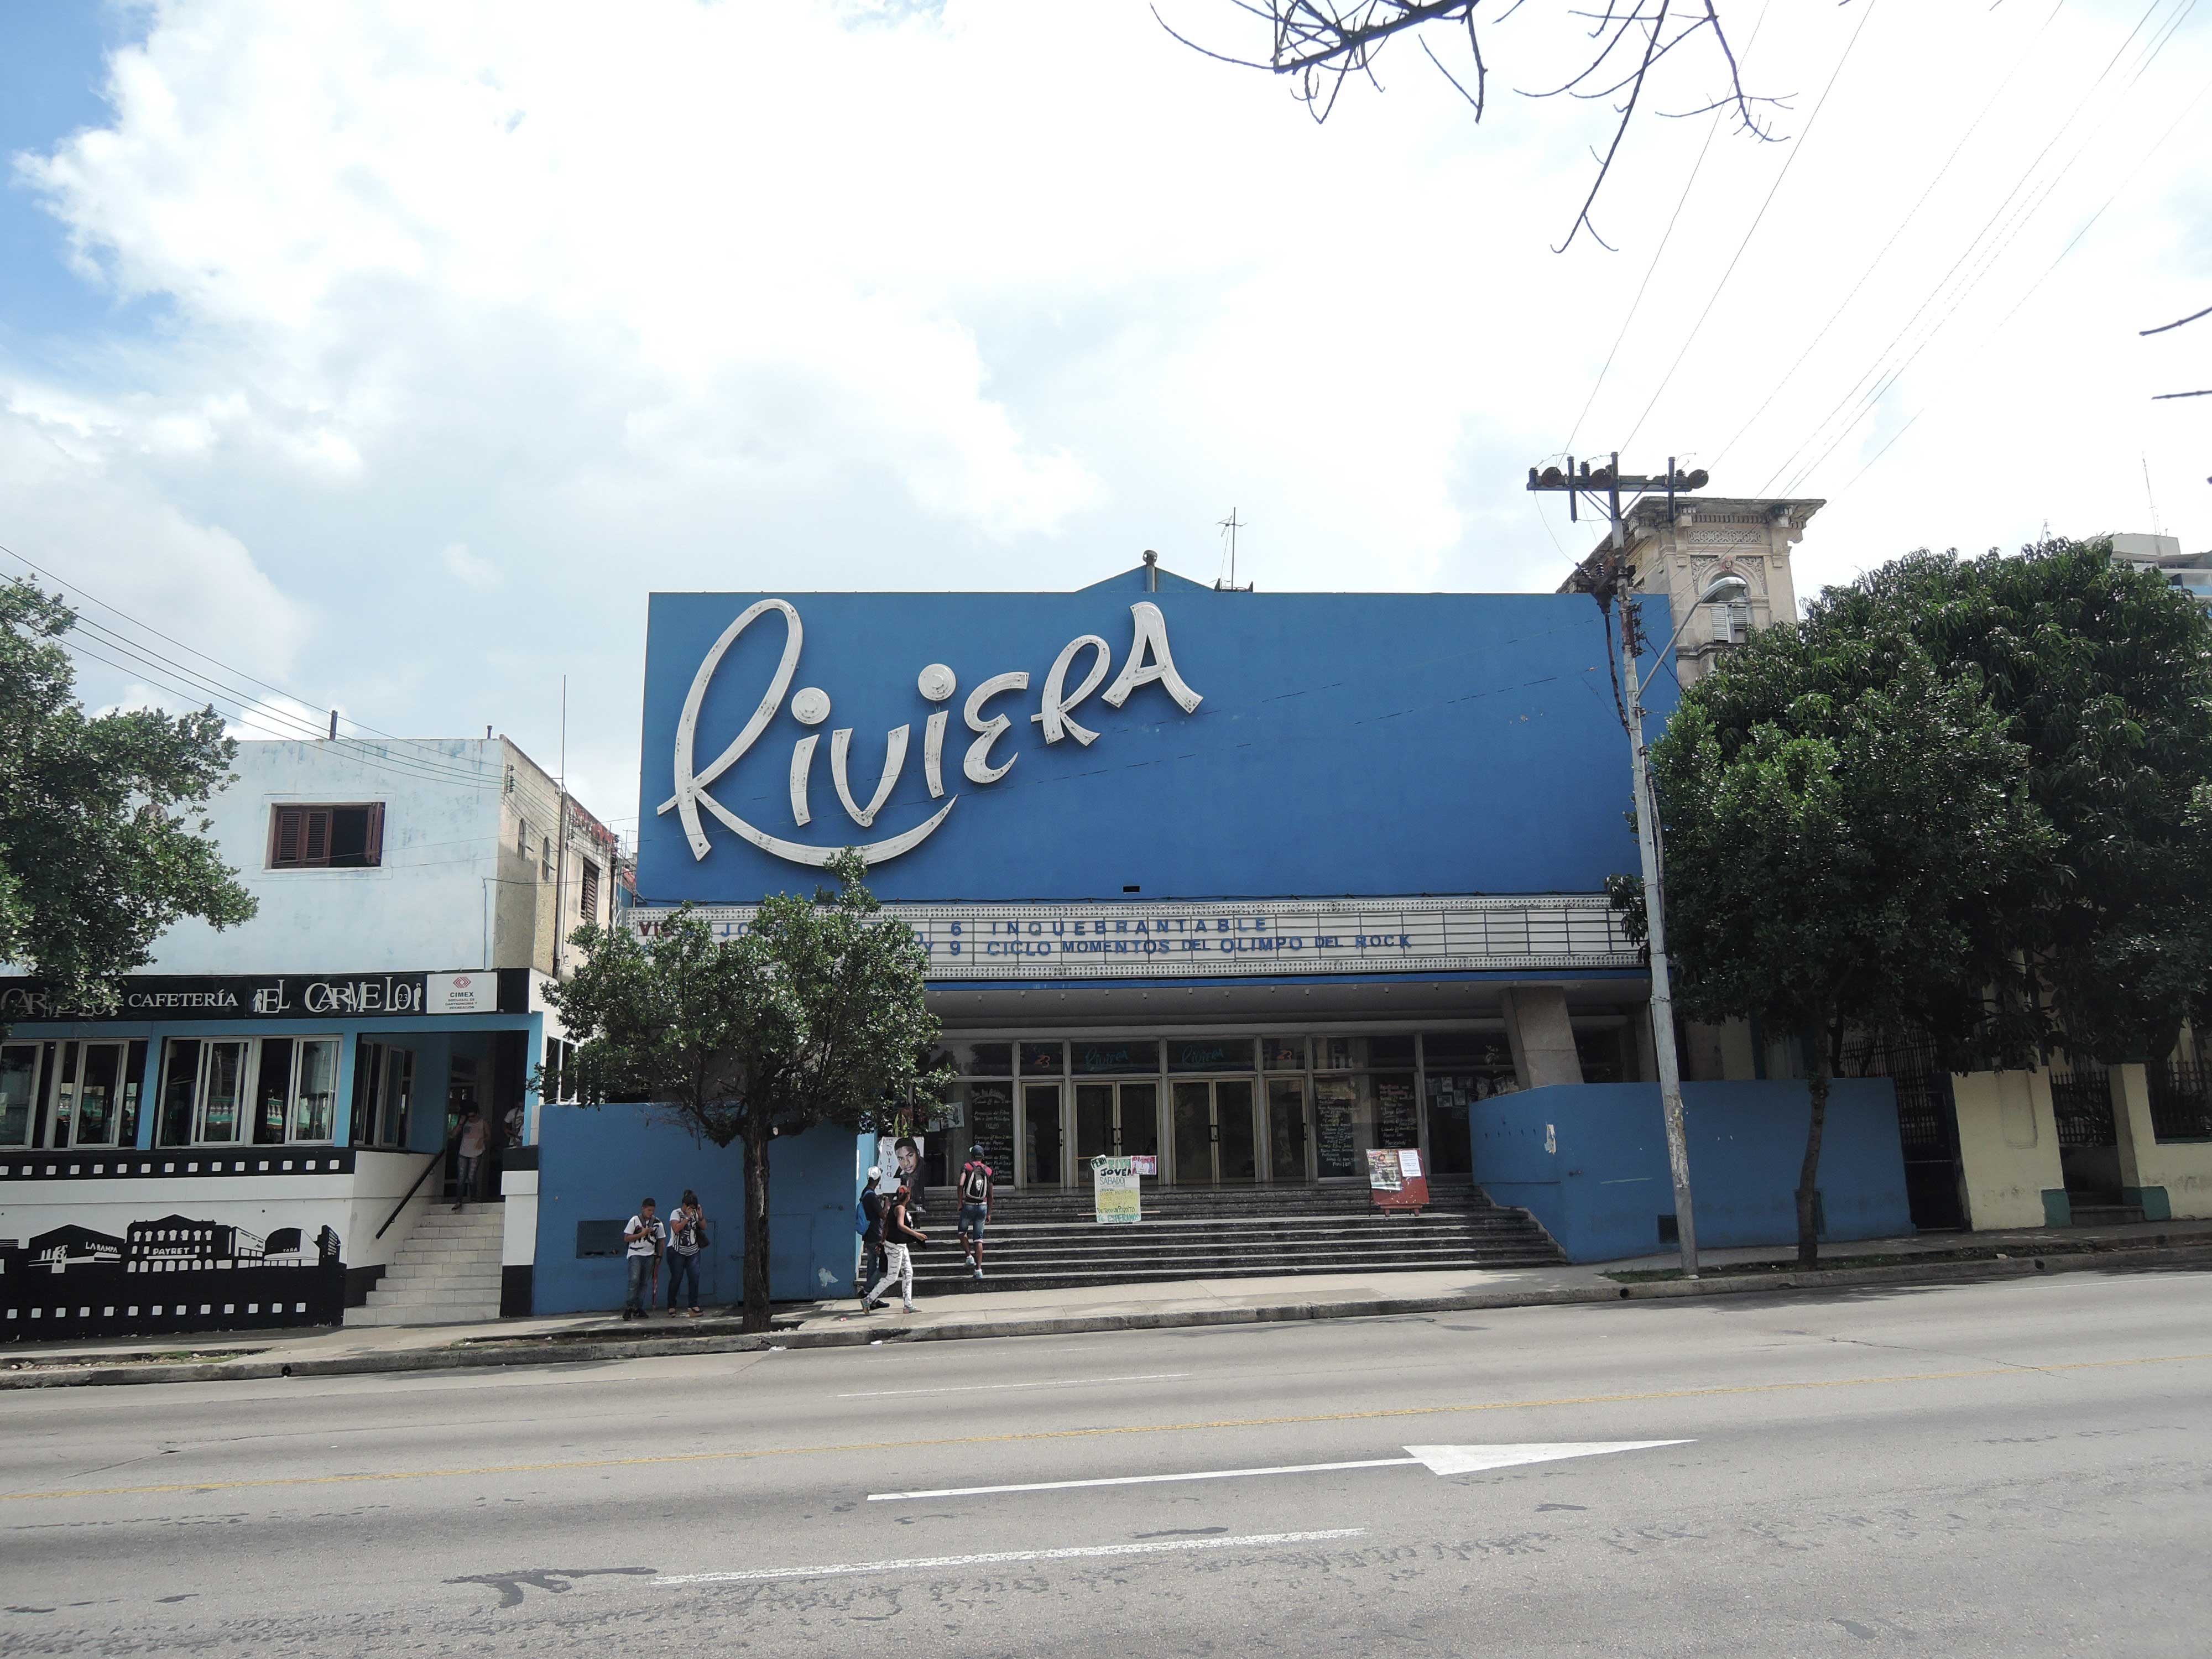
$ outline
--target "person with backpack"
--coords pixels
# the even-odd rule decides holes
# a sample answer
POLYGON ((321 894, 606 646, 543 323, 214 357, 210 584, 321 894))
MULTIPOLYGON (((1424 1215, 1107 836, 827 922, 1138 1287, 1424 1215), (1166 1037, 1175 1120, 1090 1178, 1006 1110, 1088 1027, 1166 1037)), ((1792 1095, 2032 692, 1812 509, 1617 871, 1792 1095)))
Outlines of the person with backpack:
POLYGON ((909 1218, 910 1188, 902 1185, 892 1196, 884 1215, 882 1231, 886 1267, 882 1279, 861 1301, 861 1310, 871 1313, 882 1305, 881 1298, 895 1279, 900 1283, 903 1312, 911 1314, 916 1311, 913 1298, 912 1249, 927 1242, 927 1237, 912 1226, 909 1218))
POLYGON ((862 1246, 855 1289, 865 1304, 869 1287, 884 1274, 885 1267, 882 1230, 885 1195, 877 1189, 882 1174, 879 1167, 872 1166, 869 1168, 856 1205, 855 1224, 862 1246))
POLYGON ((982 1260, 985 1228, 989 1218, 994 1188, 994 1173, 980 1145, 971 1146, 969 1160, 961 1167, 958 1180, 959 1201, 958 1230, 963 1256, 971 1267, 973 1279, 980 1280, 985 1277, 982 1260))

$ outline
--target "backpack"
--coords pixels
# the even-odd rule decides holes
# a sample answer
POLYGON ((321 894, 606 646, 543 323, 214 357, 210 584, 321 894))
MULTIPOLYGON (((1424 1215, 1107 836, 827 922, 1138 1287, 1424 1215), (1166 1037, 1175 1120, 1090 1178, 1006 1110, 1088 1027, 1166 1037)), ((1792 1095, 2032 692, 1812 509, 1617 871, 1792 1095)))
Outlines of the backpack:
POLYGON ((964 1166, 962 1174, 962 1195, 963 1201, 971 1204, 981 1204, 988 1201, 994 1172, 988 1164, 975 1160, 964 1166))
POLYGON ((866 1212, 865 1195, 856 1200, 855 1214, 855 1230, 857 1237, 865 1237, 869 1231, 871 1224, 866 1212))

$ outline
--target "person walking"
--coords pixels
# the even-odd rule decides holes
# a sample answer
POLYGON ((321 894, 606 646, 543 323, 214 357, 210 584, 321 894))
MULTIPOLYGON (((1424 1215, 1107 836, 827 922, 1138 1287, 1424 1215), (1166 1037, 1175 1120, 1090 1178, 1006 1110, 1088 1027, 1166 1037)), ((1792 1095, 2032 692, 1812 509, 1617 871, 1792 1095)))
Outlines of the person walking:
POLYGON ((688 1316, 696 1319, 701 1316, 698 1294, 697 1257, 708 1241, 703 1209, 695 1192, 686 1188, 680 1203, 669 1219, 668 1264, 670 1268, 667 1310, 672 1316, 676 1312, 679 1294, 688 1282, 689 1291, 688 1316))
POLYGON ((912 1249, 927 1242, 927 1237, 913 1227, 908 1215, 911 1189, 902 1185, 893 1195, 884 1216, 883 1229, 886 1268, 881 1279, 861 1302, 862 1311, 874 1311, 895 1279, 900 1285, 903 1313, 914 1314, 912 1249))
POLYGON ((489 1146, 490 1129, 488 1122, 476 1107, 470 1106, 464 1115, 458 1136, 458 1169, 454 1211, 462 1211, 468 1198, 478 1195, 483 1162, 489 1146))
POLYGON ((884 1273, 883 1222, 887 1195, 878 1189, 882 1173, 879 1166, 870 1166, 859 1200, 860 1215, 864 1224, 861 1233, 862 1247, 860 1272, 855 1289, 864 1302, 867 1299, 868 1290, 884 1273))
POLYGON ((994 1188, 994 1173, 980 1145, 971 1146, 969 1160, 963 1165, 959 1176, 958 1234, 963 1254, 975 1280, 984 1279, 983 1243, 986 1226, 990 1215, 994 1188))
POLYGON ((627 1255, 627 1293, 623 1318, 629 1320, 645 1317, 653 1301, 651 1285, 666 1236, 664 1224, 658 1218, 656 1201, 648 1195, 641 1201, 639 1211, 629 1221, 624 1235, 627 1255))

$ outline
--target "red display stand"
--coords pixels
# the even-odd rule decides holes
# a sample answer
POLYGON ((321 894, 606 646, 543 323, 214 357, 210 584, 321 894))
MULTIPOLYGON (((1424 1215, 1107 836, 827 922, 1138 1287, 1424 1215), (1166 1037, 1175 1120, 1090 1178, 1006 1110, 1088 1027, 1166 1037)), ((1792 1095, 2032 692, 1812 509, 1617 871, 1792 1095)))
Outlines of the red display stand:
POLYGON ((1367 1152, 1371 1194, 1378 1209, 1408 1211, 1417 1214, 1429 1204, 1429 1192, 1419 1152, 1410 1149, 1376 1149, 1367 1152))

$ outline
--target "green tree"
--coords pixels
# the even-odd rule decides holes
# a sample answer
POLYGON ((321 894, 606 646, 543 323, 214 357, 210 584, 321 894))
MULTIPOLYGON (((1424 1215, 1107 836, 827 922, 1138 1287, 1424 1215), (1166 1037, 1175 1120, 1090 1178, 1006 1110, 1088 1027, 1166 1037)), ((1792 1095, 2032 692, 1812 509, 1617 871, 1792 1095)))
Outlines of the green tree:
POLYGON ((76 699, 71 660, 58 642, 76 621, 66 605, 24 581, 0 586, 0 959, 27 969, 62 1005, 96 1012, 112 1005, 115 979, 146 964, 159 936, 181 917, 196 916, 219 929, 251 919, 257 905, 207 838, 206 802, 228 782, 236 747, 212 708, 174 717, 148 709, 88 716, 76 699))
POLYGON ((1943 674, 1975 677, 2027 755, 2027 792, 2057 834, 2034 879, 2016 885, 1977 921, 1985 950, 1978 981, 1998 989, 1977 1046, 1983 1061, 2021 1065, 2056 1047, 2106 1060, 2157 1060, 2171 1051, 2184 1018, 2212 1010, 2212 614, 2159 576, 2112 562, 2108 542, 2054 539, 2030 545, 2017 557, 1914 552, 1824 598, 1815 614, 1823 630, 1872 638, 1904 634, 1920 642, 1943 674))
POLYGON ((1703 1020, 1746 1017, 1808 1038, 1810 1123, 1796 1196, 1800 1263, 1818 1261, 1815 1195, 1828 1098, 1846 1033, 1855 1028, 1928 1029, 1954 1042, 1978 1017, 1982 910, 2012 892, 2045 854, 2052 836, 2021 785, 2027 755, 1971 677, 1944 678, 1917 641, 1839 629, 1818 605, 1809 622, 1764 631, 1690 690, 1651 756, 1664 837, 1668 930, 1683 1011, 1703 1020))
POLYGON ((858 853, 848 850, 829 867, 838 883, 806 898, 781 893, 764 898, 744 930, 726 939, 687 908, 649 938, 586 927, 574 936, 583 958, 572 978, 547 990, 577 1046, 566 1076, 586 1103, 642 1101, 718 1148, 744 1140, 744 1324, 750 1331, 769 1324, 769 1142, 824 1122, 859 1129, 886 1106, 939 1088, 945 1074, 921 1069, 941 1027, 923 1000, 927 948, 906 925, 881 915, 858 853))

